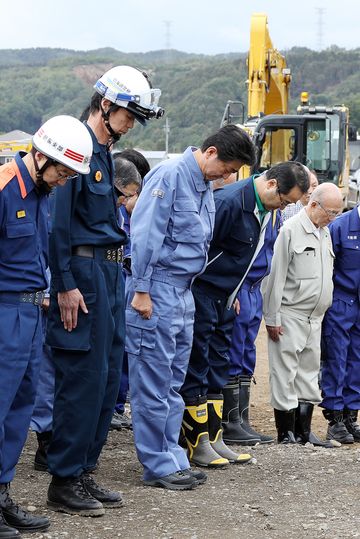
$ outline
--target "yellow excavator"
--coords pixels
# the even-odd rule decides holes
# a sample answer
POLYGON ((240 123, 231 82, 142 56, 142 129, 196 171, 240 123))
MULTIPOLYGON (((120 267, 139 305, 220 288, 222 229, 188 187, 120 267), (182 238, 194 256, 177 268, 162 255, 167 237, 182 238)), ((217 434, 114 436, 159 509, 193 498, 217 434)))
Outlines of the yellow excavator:
POLYGON ((32 146, 31 142, 27 141, 22 142, 20 141, 0 141, 0 152, 7 151, 12 152, 16 152, 21 151, 28 152, 31 150, 32 146))
MULTIPOLYGON (((236 101, 229 101, 226 106, 221 125, 229 123, 240 123, 251 135, 257 150, 257 161, 251 172, 261 172, 282 161, 293 160, 299 161, 316 171, 319 181, 331 181, 342 189, 344 202, 348 194, 349 162, 348 136, 349 110, 343 105, 330 107, 309 105, 307 92, 303 92, 297 114, 288 114, 288 106, 291 74, 284 57, 273 45, 269 33, 266 13, 255 13, 251 17, 250 47, 247 63, 248 67, 248 117, 244 122, 244 105, 236 101)), ((244 166, 240 177, 246 177, 249 172, 244 166)))

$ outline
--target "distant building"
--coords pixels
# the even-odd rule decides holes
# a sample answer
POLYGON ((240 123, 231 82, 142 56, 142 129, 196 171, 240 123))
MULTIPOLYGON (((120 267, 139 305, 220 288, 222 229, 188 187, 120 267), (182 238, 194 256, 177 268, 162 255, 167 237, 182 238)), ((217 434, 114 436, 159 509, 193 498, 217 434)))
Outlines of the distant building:
POLYGON ((0 136, 0 165, 8 162, 12 160, 18 151, 23 151, 27 152, 31 150, 32 135, 22 131, 18 130, 13 130, 0 136))
MULTIPOLYGON (((139 148, 133 148, 136 150, 140 152, 148 161, 151 169, 161 162, 167 159, 171 159, 179 156, 183 154, 178 153, 168 153, 167 155, 166 151, 151 151, 143 150, 139 148)), ((115 150, 114 154, 122 152, 121 151, 115 150)))

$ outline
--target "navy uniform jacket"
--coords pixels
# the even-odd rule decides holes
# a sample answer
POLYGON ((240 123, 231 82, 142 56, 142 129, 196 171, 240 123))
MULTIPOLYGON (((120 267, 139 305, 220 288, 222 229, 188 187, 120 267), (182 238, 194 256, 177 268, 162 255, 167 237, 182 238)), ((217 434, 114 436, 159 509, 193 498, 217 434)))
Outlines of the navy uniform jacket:
POLYGON ((21 158, 19 152, 13 161, 0 167, 0 292, 30 292, 46 289, 48 285, 46 271, 48 264, 48 216, 49 212, 48 197, 44 194, 39 195, 34 182, 21 158))
POLYGON ((248 269, 250 263, 255 252, 260 236, 260 223, 254 212, 256 205, 253 178, 251 177, 245 180, 228 185, 214 192, 216 211, 214 232, 209 251, 209 261, 204 273, 195 280, 195 284, 202 289, 211 297, 224 299, 230 295, 236 288, 248 269))
POLYGON ((245 278, 244 282, 251 286, 260 285, 263 279, 270 273, 272 257, 273 256, 274 244, 277 238, 279 231, 281 215, 281 212, 277 210, 272 215, 272 219, 269 220, 266 230, 264 239, 264 243, 259 253, 251 266, 251 267, 245 278))
POLYGON ((56 190, 53 231, 50 237, 50 253, 52 284, 55 290, 60 291, 71 290, 78 287, 71 271, 71 264, 72 248, 81 245, 117 247, 127 242, 127 235, 120 227, 118 223, 116 203, 113 188, 113 165, 111 156, 104 145, 99 144, 92 130, 87 126, 93 141, 94 148, 90 166, 90 173, 86 175, 80 175, 76 180, 68 181, 64 187, 56 190))
POLYGON ((335 256, 333 280, 334 284, 334 298, 345 299, 356 299, 360 300, 360 219, 357 206, 354 209, 343 214, 331 223, 329 227, 332 239, 334 252, 335 256))

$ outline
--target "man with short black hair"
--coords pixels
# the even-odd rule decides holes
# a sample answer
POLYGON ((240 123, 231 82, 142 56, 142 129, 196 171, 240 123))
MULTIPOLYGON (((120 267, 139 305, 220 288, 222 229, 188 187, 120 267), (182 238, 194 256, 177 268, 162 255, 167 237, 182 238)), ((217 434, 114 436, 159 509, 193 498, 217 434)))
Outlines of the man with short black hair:
POLYGON ((132 288, 127 301, 126 319, 127 325, 127 347, 129 363, 131 404, 135 443, 139 459, 144 467, 144 483, 149 486, 156 486, 176 490, 190 489, 207 479, 203 472, 191 470, 184 450, 178 443, 184 404, 179 391, 185 379, 193 334, 194 302, 190 288, 194 278, 204 270, 207 259, 207 252, 213 229, 215 209, 209 182, 222 177, 226 178, 245 164, 252 164, 254 157, 254 148, 248 135, 236 126, 226 126, 207 138, 199 149, 189 147, 181 157, 163 162, 152 170, 145 178, 144 185, 131 219, 132 259, 132 288))
MULTIPOLYGON (((265 231, 271 216, 270 210, 284 208, 287 204, 295 202, 307 191, 309 184, 308 169, 298 162, 287 162, 276 165, 262 175, 257 175, 215 191, 216 216, 214 232, 209 251, 209 261, 203 274, 196 279, 192 288, 196 305, 193 345, 186 380, 181 390, 186 406, 184 415, 183 428, 190 454, 190 460, 196 464, 204 466, 222 466, 225 462, 241 463, 250 459, 249 455, 239 455, 229 449, 223 442, 221 425, 223 397, 222 390, 228 380, 229 362, 228 352, 231 342, 232 329, 235 313, 233 307, 237 293, 252 263, 263 245, 265 231)), ((224 417, 227 421, 225 409, 224 417)))

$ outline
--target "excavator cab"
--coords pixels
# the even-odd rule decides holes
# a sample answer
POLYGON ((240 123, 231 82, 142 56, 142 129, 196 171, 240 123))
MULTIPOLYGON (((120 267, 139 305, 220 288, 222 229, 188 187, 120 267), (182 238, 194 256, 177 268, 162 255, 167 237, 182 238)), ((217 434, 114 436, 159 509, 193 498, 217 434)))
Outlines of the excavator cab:
POLYGON ((344 199, 347 194, 348 182, 348 151, 346 143, 346 134, 348 114, 346 107, 335 107, 326 109, 322 107, 313 107, 311 112, 301 110, 298 115, 269 115, 260 119, 254 128, 253 140, 257 150, 257 161, 252 172, 261 172, 282 161, 300 161, 316 171, 319 182, 329 181, 334 183, 344 190, 344 199))

